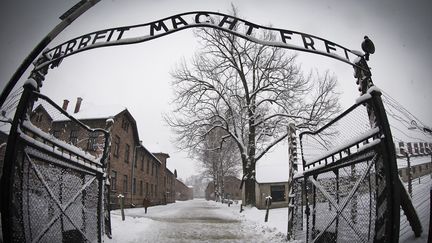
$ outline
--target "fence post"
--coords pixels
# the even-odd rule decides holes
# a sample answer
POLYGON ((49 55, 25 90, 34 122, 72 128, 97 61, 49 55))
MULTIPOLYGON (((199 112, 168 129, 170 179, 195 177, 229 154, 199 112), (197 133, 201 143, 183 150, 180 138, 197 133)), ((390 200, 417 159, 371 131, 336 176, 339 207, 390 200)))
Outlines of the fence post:
POLYGON ((410 157, 408 153, 406 151, 405 155, 407 159, 407 163, 408 177, 408 191, 411 198, 412 198, 412 174, 411 170, 410 157))
MULTIPOLYGON (((2 176, 0 179, 0 185, 1 189, 0 196, 0 208, 2 224, 3 238, 3 242, 13 242, 14 238, 13 234, 16 229, 13 228, 13 218, 15 215, 11 208, 13 204, 12 200, 13 196, 13 186, 15 178, 14 174, 16 173, 15 163, 17 152, 16 146, 19 135, 18 130, 20 122, 21 122, 28 110, 32 101, 32 92, 37 90, 38 86, 35 80, 30 78, 23 85, 24 89, 16 109, 9 135, 8 137, 4 160, 2 176)), ((21 227, 20 231, 24 231, 24 226, 21 227)))
POLYGON ((268 220, 269 210, 272 202, 272 198, 271 196, 267 196, 265 200, 266 208, 265 221, 263 222, 268 222, 268 220))
MULTIPOLYGON (((297 155, 297 145, 296 128, 295 124, 291 123, 288 126, 288 143, 289 163, 289 167, 288 190, 288 214, 287 235, 287 239, 290 240, 294 239, 293 234, 293 224, 295 207, 295 203, 299 203, 294 201, 295 196, 294 191, 294 174, 298 172, 297 155)), ((299 206, 302 207, 302 205, 299 206)))
POLYGON ((118 195, 118 196, 120 203, 119 201, 121 211, 122 221, 126 220, 125 219, 124 208, 124 196, 121 194, 118 195))

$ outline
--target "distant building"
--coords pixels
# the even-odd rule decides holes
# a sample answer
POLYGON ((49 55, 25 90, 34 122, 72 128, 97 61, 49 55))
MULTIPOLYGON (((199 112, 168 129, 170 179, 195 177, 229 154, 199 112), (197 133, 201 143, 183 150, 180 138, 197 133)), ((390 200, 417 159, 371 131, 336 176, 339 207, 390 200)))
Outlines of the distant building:
POLYGON ((266 197, 271 196, 272 198, 272 203, 270 208, 274 208, 287 207, 288 205, 288 181, 281 181, 283 182, 278 182, 260 183, 256 182, 256 188, 255 186, 256 194, 256 206, 258 209, 262 209, 266 208, 265 201, 266 197))
MULTIPOLYGON (((233 176, 226 176, 225 178, 224 176, 223 194, 223 198, 237 200, 241 200, 242 194, 240 188, 241 180, 233 176)), ((206 200, 214 200, 216 199, 215 190, 215 186, 213 181, 212 181, 207 184, 207 186, 205 190, 205 196, 206 200)))
POLYGON ((192 200, 193 198, 193 188, 191 187, 186 186, 183 182, 177 179, 176 180, 176 185, 175 183, 176 191, 176 200, 183 201, 188 200, 192 200))
MULTIPOLYGON (((425 155, 421 156, 410 157, 410 163, 412 179, 413 179, 432 173, 432 155, 425 155)), ((408 180, 408 166, 406 157, 402 157, 397 159, 398 171, 400 177, 401 177, 402 181, 407 182, 408 180)))
POLYGON ((265 201, 266 197, 271 196, 272 200, 271 208, 288 207, 288 165, 279 166, 273 165, 268 165, 264 166, 257 167, 257 171, 255 188, 256 206, 258 209, 262 209, 266 208, 265 201))

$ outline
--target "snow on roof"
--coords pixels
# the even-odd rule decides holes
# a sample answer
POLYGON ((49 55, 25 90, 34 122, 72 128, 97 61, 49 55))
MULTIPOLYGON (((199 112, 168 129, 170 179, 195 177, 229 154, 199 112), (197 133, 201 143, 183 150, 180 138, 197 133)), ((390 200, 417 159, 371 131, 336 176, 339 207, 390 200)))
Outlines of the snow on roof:
POLYGON ((259 183, 270 183, 283 182, 287 182, 288 180, 289 172, 288 161, 286 164, 282 165, 283 164, 273 165, 268 165, 256 166, 256 181, 259 183))
POLYGON ((260 161, 257 163, 256 168, 256 181, 259 183, 269 183, 282 182, 286 182, 288 181, 289 171, 289 164, 288 159, 284 159, 280 158, 276 159, 274 156, 274 160, 260 161))
MULTIPOLYGON (((428 155, 424 156, 410 157, 410 162, 411 166, 416 165, 427 163, 431 163, 431 155, 428 155)), ((403 168, 407 167, 407 159, 405 158, 398 158, 397 161, 398 168, 403 168)))
POLYGON ((106 119, 114 116, 118 114, 126 109, 124 106, 116 104, 103 104, 105 105, 90 103, 92 102, 87 102, 83 99, 80 109, 78 113, 73 113, 75 107, 73 106, 68 107, 67 112, 77 119, 80 120, 91 119, 104 118, 106 119))
POLYGON ((282 143, 277 145, 269 152, 265 155, 257 162, 256 167, 256 181, 259 183, 265 183, 286 182, 288 181, 289 171, 289 159, 287 145, 282 143))

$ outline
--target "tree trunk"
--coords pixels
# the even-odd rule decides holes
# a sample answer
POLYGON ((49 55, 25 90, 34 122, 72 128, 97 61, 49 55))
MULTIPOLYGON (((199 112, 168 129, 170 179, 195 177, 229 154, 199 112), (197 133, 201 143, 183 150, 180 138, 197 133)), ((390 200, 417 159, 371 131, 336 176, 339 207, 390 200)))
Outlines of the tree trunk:
POLYGON ((245 192, 245 202, 242 204, 245 205, 250 205, 254 206, 256 205, 255 190, 255 180, 251 178, 252 179, 246 179, 245 182, 245 188, 244 186, 245 192))

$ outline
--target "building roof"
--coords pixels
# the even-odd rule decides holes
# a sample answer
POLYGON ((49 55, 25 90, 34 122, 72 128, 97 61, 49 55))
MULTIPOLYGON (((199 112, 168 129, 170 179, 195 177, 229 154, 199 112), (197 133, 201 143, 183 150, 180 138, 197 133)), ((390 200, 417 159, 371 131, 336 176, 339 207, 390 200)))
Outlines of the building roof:
POLYGON ((92 102, 86 102, 86 100, 82 100, 81 106, 78 113, 73 113, 74 111, 74 107, 72 106, 68 107, 67 112, 74 117, 79 120, 96 119, 107 119, 115 116, 127 109, 126 107, 121 105, 115 104, 104 105, 91 103, 92 102))
MULTIPOLYGON (((431 159, 432 159, 431 155, 426 155, 422 156, 410 157, 410 162, 411 166, 427 163, 431 163, 431 159)), ((407 167, 407 159, 405 158, 397 158, 397 162, 398 168, 403 168, 407 167)))
POLYGON ((257 183, 269 183, 288 182, 289 170, 288 162, 284 164, 275 164, 277 163, 269 164, 262 164, 258 163, 256 167, 256 179, 257 183))

